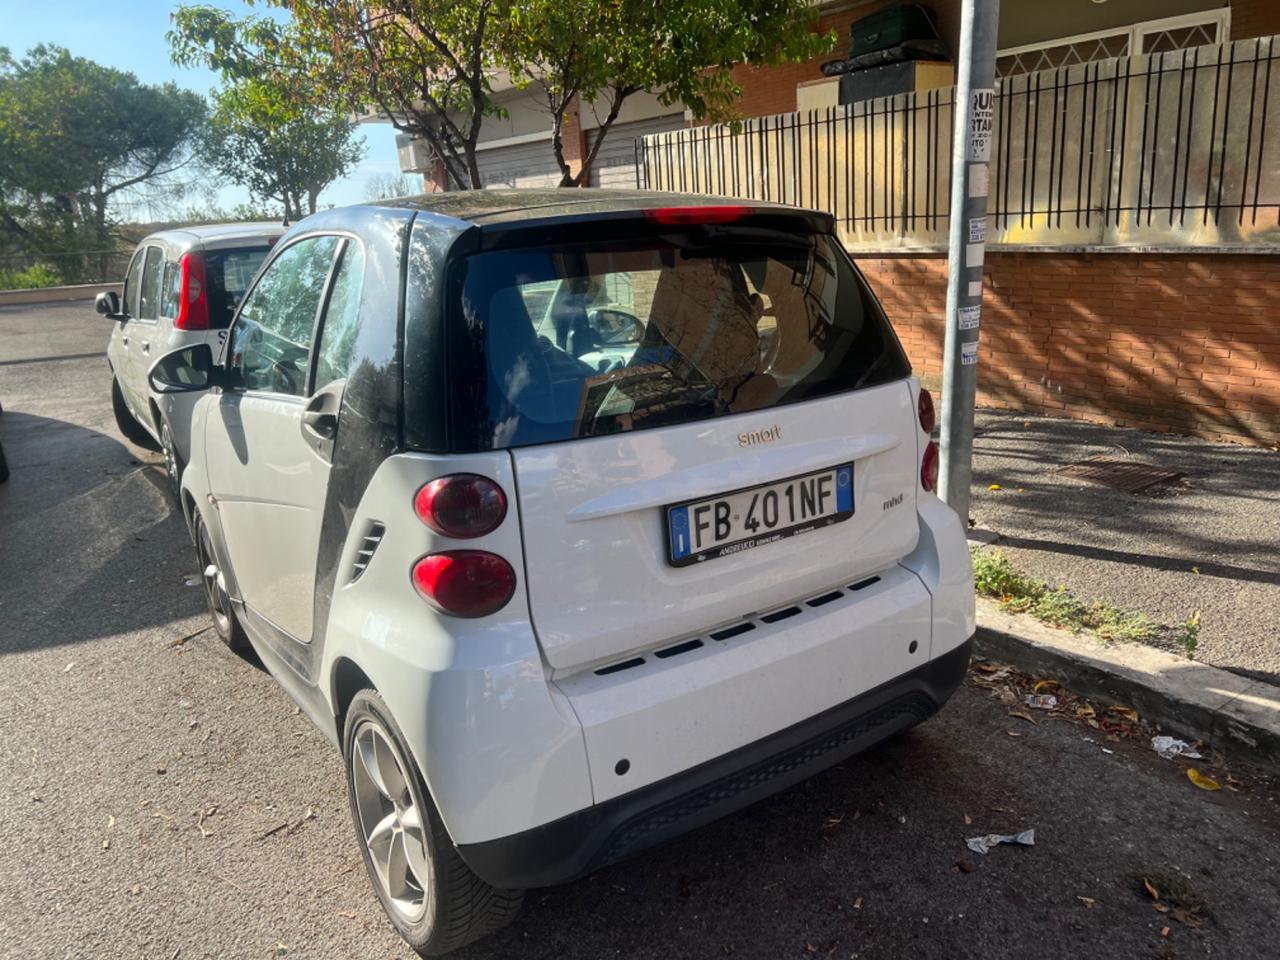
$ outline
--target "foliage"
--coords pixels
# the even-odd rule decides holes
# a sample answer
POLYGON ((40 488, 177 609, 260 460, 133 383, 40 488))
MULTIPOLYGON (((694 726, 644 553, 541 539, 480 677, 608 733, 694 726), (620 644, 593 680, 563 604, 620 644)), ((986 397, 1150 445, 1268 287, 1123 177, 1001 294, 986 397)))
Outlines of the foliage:
POLYGON ((63 281, 61 275, 50 265, 43 263, 37 263, 21 270, 0 270, 0 290, 31 289, 48 287, 60 285, 63 281))
POLYGON ((39 45, 19 60, 0 47, 0 239, 8 248, 40 253, 109 247, 117 209, 124 203, 142 198, 167 187, 172 192, 185 188, 177 173, 189 164, 207 112, 202 98, 173 84, 141 85, 133 74, 105 67, 55 46, 39 45))
POLYGON ((168 34, 176 63, 203 63, 230 80, 254 79, 299 97, 321 89, 333 97, 335 107, 357 114, 376 108, 399 130, 425 139, 441 158, 456 183, 481 186, 475 151, 483 118, 502 112, 491 100, 490 76, 501 66, 499 59, 510 0, 484 0, 463 4, 450 0, 384 0, 376 4, 338 0, 267 0, 267 6, 289 9, 292 19, 257 16, 236 19, 225 11, 205 6, 180 6, 173 15, 174 29, 168 34))
POLYGON ((483 121, 505 112, 494 96, 494 79, 540 86, 550 118, 553 146, 565 186, 584 182, 594 157, 628 96, 651 90, 666 103, 684 103, 696 117, 729 117, 739 90, 730 68, 745 61, 760 65, 807 58, 829 47, 835 37, 818 35, 811 28, 815 16, 806 0, 606 0, 380 0, 265 0, 268 6, 289 10, 291 20, 262 15, 239 18, 208 6, 179 6, 170 38, 176 62, 205 64, 231 79, 253 78, 296 95, 319 89, 331 92, 340 108, 356 113, 378 110, 399 130, 425 140, 442 161, 453 183, 482 187, 476 150, 483 121), (578 173, 573 175, 564 157, 562 134, 568 108, 575 99, 604 111, 591 153, 578 173))
POLYGON ((1194 660, 1198 646, 1201 623, 1201 610, 1195 610, 1183 625, 1180 641, 1186 656, 1190 660, 1194 660))
POLYGON ((682 104, 698 119, 729 119, 735 116, 733 106, 741 91, 730 70, 738 64, 773 65, 780 62, 806 60, 830 48, 835 36, 815 33, 816 13, 806 0, 638 0, 522 0, 511 7, 513 50, 506 62, 545 92, 545 106, 552 119, 553 149, 562 174, 561 186, 576 186, 586 182, 598 152, 627 98, 642 91, 654 91, 663 104, 682 104), (575 98, 596 113, 597 134, 579 172, 573 174, 565 158, 562 137, 566 111, 575 98))
POLYGON ((1142 642, 1154 639, 1160 632, 1159 626, 1143 614, 1124 611, 1105 601, 1097 601, 1087 604, 1061 585, 1054 589, 1042 580, 1025 575, 1017 570, 1007 556, 999 551, 976 548, 971 551, 975 588, 978 593, 998 599, 1005 609, 1017 613, 1027 613, 1043 622, 1075 632, 1085 630, 1104 640, 1119 642, 1142 642))
POLYGON ((315 212, 318 196, 327 185, 345 175, 364 154, 364 140, 356 140, 354 125, 347 116, 315 103, 301 102, 263 80, 238 80, 212 94, 213 106, 203 153, 210 166, 229 179, 247 188, 256 199, 282 203, 286 219, 295 220, 315 212))
POLYGON ((192 224, 280 221, 284 219, 283 207, 273 204, 251 203, 240 203, 230 208, 219 206, 214 202, 203 206, 191 205, 184 209, 178 219, 181 223, 192 224))
POLYGON ((390 173, 371 176, 365 183, 364 198, 371 201, 408 196, 415 196, 423 193, 423 183, 421 178, 402 173, 390 173))

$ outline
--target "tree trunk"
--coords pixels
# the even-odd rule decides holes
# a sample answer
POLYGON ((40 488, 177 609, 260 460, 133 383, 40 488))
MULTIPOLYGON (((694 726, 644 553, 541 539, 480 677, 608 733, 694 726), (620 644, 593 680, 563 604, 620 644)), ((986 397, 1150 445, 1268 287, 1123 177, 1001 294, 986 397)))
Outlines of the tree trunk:
POLYGON ((314 214, 317 209, 317 201, 320 190, 314 187, 308 187, 308 214, 314 214))

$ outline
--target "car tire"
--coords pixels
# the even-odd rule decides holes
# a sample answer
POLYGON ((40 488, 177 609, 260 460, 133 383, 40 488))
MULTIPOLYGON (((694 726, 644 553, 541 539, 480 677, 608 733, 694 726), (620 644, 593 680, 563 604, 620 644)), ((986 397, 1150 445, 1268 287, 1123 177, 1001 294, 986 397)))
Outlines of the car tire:
POLYGON ((197 509, 193 515, 192 530, 199 567, 199 575, 214 628, 219 638, 228 648, 237 653, 245 651, 250 647, 248 639, 239 623, 229 597, 208 529, 197 509))
POLYGON ((111 391, 111 401, 116 424, 121 434, 128 440, 138 446, 151 451, 155 451, 159 449, 156 441, 137 420, 129 409, 125 401, 117 379, 113 377, 111 391))
POLYGON ((164 417, 159 416, 161 451, 164 458, 164 465, 174 502, 181 505, 181 479, 184 466, 177 451, 168 422, 164 417))
POLYGON ((524 892, 496 889, 478 878, 460 857, 443 824, 399 728, 381 696, 371 689, 359 690, 347 709, 343 733, 343 751, 350 810, 369 879, 390 921, 409 946, 424 957, 450 952, 502 928, 519 914, 524 892))

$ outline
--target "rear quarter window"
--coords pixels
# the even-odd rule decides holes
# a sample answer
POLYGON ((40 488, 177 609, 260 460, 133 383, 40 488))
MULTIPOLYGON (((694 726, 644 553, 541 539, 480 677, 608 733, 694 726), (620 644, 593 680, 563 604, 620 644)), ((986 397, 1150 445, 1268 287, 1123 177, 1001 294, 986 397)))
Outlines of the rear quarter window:
POLYGON ((258 247, 207 251, 203 254, 208 288, 211 328, 222 329, 228 326, 255 275, 270 251, 270 246, 265 245, 258 247))
POLYGON ((721 230, 602 243, 556 245, 473 254, 453 264, 446 306, 453 447, 460 450, 512 447, 646 429, 756 411, 877 385, 910 375, 910 366, 877 301, 838 242, 824 234, 771 235, 721 230))

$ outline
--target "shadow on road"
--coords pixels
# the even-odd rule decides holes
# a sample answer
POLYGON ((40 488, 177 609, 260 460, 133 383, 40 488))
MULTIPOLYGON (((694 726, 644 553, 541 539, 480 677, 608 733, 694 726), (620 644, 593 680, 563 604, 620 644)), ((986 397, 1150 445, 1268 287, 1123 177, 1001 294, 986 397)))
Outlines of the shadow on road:
POLYGON ((195 573, 195 558, 183 520, 169 496, 159 460, 92 428, 8 409, 0 418, 0 433, 11 468, 11 480, 0 488, 0 653, 78 643, 158 626, 203 612, 204 604, 199 587, 184 587, 186 576, 195 573))

